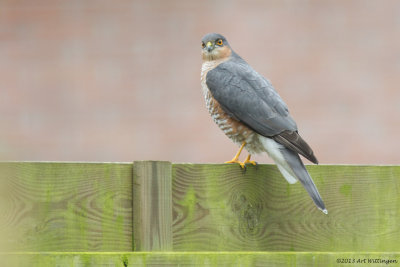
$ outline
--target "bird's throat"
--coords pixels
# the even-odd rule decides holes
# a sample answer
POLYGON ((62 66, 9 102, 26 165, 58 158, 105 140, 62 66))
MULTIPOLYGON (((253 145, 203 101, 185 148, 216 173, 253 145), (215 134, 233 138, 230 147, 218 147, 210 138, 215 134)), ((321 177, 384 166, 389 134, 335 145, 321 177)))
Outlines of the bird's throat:
POLYGON ((218 60, 229 59, 232 54, 232 50, 227 46, 223 46, 225 47, 216 48, 213 50, 209 52, 203 50, 202 55, 203 61, 209 61, 218 60))

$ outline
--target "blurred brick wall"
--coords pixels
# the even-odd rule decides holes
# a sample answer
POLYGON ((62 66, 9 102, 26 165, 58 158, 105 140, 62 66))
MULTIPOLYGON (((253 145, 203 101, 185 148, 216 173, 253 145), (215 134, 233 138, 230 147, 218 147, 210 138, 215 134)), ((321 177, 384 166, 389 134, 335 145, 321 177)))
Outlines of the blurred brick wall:
MULTIPOLYGON (((299 126, 300 132, 313 148, 321 163, 345 163, 398 164, 400 156, 400 1, 348 1, 342 0, 320 1, 162 1, 107 1, 1 0, 0 5, 0 160, 102 161, 167 160, 178 162, 220 162, 230 159, 237 149, 214 124, 206 111, 200 87, 200 39, 206 32, 220 32, 226 36, 235 50, 259 72, 269 78, 288 105, 299 126)), ((257 156, 259 162, 272 162, 265 156, 257 156)))

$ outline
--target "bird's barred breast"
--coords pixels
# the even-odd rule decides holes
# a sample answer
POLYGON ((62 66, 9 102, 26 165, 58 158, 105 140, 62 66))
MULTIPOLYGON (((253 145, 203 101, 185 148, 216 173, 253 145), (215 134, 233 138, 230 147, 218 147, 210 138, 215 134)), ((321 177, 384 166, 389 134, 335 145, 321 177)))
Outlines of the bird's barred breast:
POLYGON ((264 151, 259 148, 264 147, 261 145, 258 136, 260 136, 251 129, 225 112, 220 105, 217 100, 215 100, 207 86, 206 81, 206 76, 209 71, 214 68, 218 65, 223 62, 213 61, 207 61, 202 64, 201 83, 203 92, 207 108, 211 116, 214 121, 219 127, 231 140, 240 145, 243 141, 247 142, 245 148, 251 153, 260 153, 264 151))

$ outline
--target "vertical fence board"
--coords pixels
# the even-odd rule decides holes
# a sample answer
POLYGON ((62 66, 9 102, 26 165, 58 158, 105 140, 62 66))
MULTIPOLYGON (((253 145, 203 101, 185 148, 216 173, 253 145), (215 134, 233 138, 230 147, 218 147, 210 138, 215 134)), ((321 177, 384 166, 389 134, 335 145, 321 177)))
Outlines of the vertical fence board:
POLYGON ((133 227, 134 251, 172 251, 172 191, 171 162, 147 161, 135 161, 133 171, 133 227))

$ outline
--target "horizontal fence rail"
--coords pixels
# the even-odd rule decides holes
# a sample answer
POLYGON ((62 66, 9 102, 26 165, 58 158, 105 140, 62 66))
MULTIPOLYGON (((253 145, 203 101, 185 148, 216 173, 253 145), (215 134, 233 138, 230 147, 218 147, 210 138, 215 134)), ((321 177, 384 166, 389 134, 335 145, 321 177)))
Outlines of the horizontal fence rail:
POLYGON ((94 266, 98 267, 105 266, 127 267, 132 266, 211 266, 219 267, 222 266, 253 266, 260 267, 303 266, 307 267, 314 266, 320 267, 339 266, 354 266, 358 267, 373 266, 398 266, 400 263, 400 252, 372 252, 368 253, 340 252, 132 252, 130 253, 124 252, 45 252, 43 253, 8 253, 3 259, 2 266, 33 266, 42 267, 77 266, 81 267, 94 266))
MULTIPOLYGON (((20 259, 17 254, 26 252, 28 259, 37 259, 35 252, 47 252, 51 254, 38 253, 39 257, 51 259, 62 257, 99 259, 101 251, 118 260, 128 251, 141 252, 141 256, 162 261, 169 257, 184 258, 191 253, 200 261, 205 259, 210 260, 217 251, 234 255, 244 253, 253 261, 277 259, 287 252, 287 259, 307 260, 312 253, 320 253, 316 259, 322 260, 347 253, 388 253, 397 259, 400 246, 400 166, 365 166, 329 165, 307 166, 326 204, 329 214, 325 215, 317 209, 300 184, 288 185, 274 165, 248 166, 245 171, 235 164, 176 164, 158 161, 138 161, 133 163, 67 163, 45 162, 0 162, 0 240, 0 256, 13 260, 20 259)), ((133 263, 135 253, 130 253, 125 257, 133 263)))

